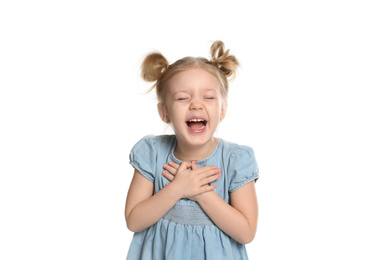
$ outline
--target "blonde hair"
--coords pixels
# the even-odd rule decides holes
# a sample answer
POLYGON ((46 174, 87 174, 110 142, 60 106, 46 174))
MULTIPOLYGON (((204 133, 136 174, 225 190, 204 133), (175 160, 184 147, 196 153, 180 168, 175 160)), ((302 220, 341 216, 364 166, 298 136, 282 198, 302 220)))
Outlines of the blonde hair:
POLYGON ((235 56, 229 54, 229 49, 225 50, 224 42, 220 41, 215 41, 210 48, 211 60, 201 57, 185 57, 170 65, 165 57, 160 52, 154 52, 147 55, 144 60, 141 66, 141 75, 144 80, 148 82, 155 82, 148 92, 156 88, 156 92, 159 103, 164 103, 164 94, 167 89, 167 83, 171 77, 180 72, 195 67, 199 67, 214 75, 221 82, 221 92, 222 98, 226 104, 229 87, 228 80, 233 80, 236 74, 239 63, 235 57, 235 56))

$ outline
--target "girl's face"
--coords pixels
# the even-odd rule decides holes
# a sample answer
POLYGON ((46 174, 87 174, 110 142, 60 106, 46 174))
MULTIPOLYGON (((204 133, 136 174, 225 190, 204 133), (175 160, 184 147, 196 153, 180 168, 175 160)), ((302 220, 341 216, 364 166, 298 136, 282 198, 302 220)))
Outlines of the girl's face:
POLYGON ((178 142, 192 146, 204 145, 214 141, 213 136, 218 125, 224 116, 224 112, 222 108, 222 99, 220 89, 220 83, 215 76, 203 69, 199 68, 192 68, 178 73, 171 78, 168 83, 168 89, 166 93, 165 106, 159 105, 159 111, 163 120, 171 124, 175 132, 178 142))

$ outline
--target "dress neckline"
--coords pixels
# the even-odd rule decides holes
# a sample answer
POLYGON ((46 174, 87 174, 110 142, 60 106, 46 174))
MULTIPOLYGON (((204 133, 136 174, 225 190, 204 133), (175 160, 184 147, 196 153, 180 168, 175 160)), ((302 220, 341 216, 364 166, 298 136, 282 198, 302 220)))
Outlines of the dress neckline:
MULTIPOLYGON (((212 154, 206 158, 204 159, 199 161, 195 161, 197 165, 198 164, 204 163, 206 162, 212 158, 216 153, 216 152, 221 144, 222 143, 222 139, 220 138, 218 138, 218 141, 216 146, 212 154)), ((176 163, 181 164, 183 161, 175 157, 177 156, 174 155, 174 151, 176 147, 177 141, 175 134, 174 136, 174 140, 172 148, 170 153, 171 155, 171 156, 175 162, 176 163)))

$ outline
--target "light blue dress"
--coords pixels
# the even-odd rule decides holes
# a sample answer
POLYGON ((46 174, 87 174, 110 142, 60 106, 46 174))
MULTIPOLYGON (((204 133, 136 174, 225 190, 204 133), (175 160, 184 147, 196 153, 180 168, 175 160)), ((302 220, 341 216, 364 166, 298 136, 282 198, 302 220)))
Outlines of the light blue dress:
MULTIPOLYGON (((181 199, 176 204, 165 216, 156 223, 143 231, 134 233, 133 239, 128 253, 127 260, 240 260, 248 259, 245 247, 221 231, 204 212, 197 202, 186 199, 181 199)), ((254 154, 253 149, 247 146, 242 146, 219 139, 217 146, 212 154, 204 160, 196 162, 199 167, 214 165, 222 170, 222 176, 214 182, 218 186, 214 191, 229 204, 229 194, 244 185, 258 178, 258 169, 254 154)), ((155 193, 164 188, 169 181, 162 175, 163 165, 171 161, 179 164, 183 163, 175 157, 173 153, 176 143, 176 137, 172 135, 154 136, 150 135, 143 138, 134 146, 130 154, 130 164, 149 180, 154 182, 155 193)))

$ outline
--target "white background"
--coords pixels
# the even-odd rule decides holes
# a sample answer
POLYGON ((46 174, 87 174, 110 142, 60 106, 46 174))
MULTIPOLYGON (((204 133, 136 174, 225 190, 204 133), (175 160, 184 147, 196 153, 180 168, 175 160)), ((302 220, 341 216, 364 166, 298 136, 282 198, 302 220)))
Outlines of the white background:
POLYGON ((390 259, 390 179, 389 96, 390 78, 390 10, 384 1, 217 1, 1 1, 0 8, 0 141, 1 259, 125 259, 132 234, 125 226, 124 209, 126 195, 133 171, 128 162, 128 155, 134 143, 146 134, 161 134, 169 132, 157 116, 155 96, 143 94, 150 85, 141 81, 139 75, 142 58, 150 51, 159 50, 172 62, 184 56, 208 56, 211 41, 221 39, 242 64, 238 77, 231 85, 228 114, 218 131, 218 136, 237 143, 251 145, 255 150, 261 176, 256 185, 260 210, 257 238, 247 246, 250 259, 390 259))

